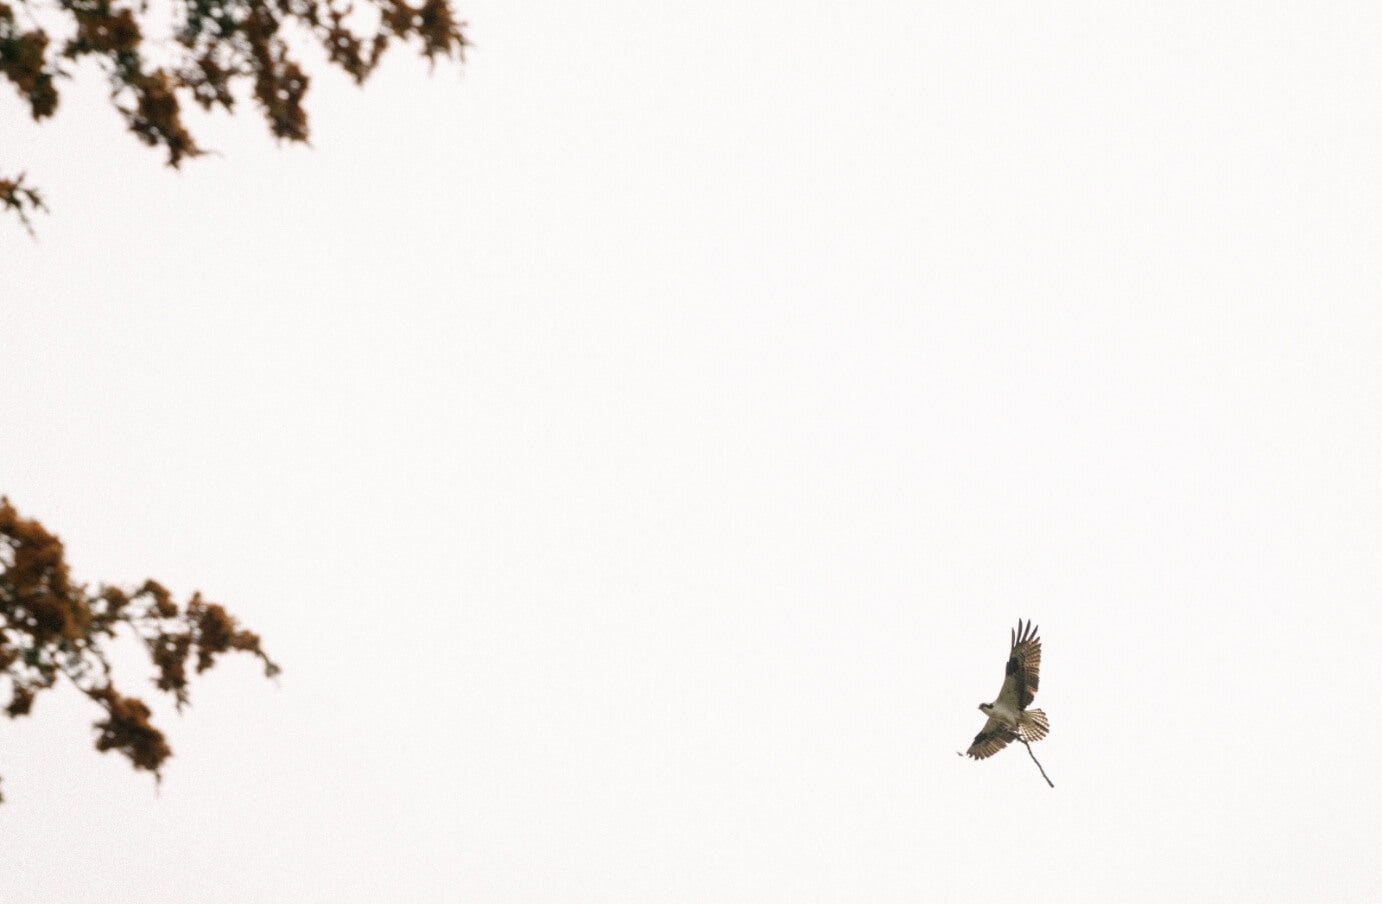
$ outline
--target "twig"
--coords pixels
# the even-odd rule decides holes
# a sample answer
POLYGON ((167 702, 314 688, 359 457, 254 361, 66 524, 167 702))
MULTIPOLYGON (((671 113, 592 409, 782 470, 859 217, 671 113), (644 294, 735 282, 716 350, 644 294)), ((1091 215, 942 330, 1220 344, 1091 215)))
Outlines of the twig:
POLYGON ((1029 754, 1040 770, 1043 777, 1047 782, 1050 787, 1054 788, 1054 785, 1046 774, 1044 769, 1034 755, 1030 747, 1030 743, 1023 738, 1018 734, 1016 739, 1025 745, 1028 750, 1029 754))

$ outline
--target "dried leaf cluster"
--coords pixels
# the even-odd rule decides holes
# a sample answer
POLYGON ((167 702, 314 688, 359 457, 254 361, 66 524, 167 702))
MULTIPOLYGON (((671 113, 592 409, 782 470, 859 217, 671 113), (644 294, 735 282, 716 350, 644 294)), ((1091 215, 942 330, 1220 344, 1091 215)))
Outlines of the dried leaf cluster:
POLYGON ((243 629, 223 607, 195 595, 181 607, 164 587, 151 580, 132 592, 104 584, 94 593, 71 580, 61 541, 35 520, 22 518, 6 498, 0 497, 0 672, 9 682, 10 699, 4 711, 11 719, 29 714, 39 693, 53 689, 63 676, 103 709, 103 717, 94 723, 98 751, 116 750, 128 758, 136 769, 152 771, 155 775, 172 752, 162 732, 151 723, 151 711, 141 699, 121 693, 114 685, 106 647, 122 630, 131 632, 143 645, 155 669, 157 688, 173 696, 179 710, 189 702, 187 665, 194 661, 197 674, 211 668, 220 654, 232 651, 248 652, 262 661, 266 676, 275 676, 280 668, 263 652, 258 635, 243 629))
MULTIPOLYGON (((182 103, 189 98, 208 110, 217 107, 234 110, 236 83, 248 86, 276 138, 305 142, 309 130, 303 103, 310 81, 291 51, 289 33, 321 44, 331 62, 362 84, 394 41, 411 42, 433 63, 438 56, 462 58, 468 42, 449 0, 363 0, 358 11, 352 0, 172 0, 171 42, 149 37, 156 23, 145 0, 0 0, 0 75, 13 84, 36 122, 54 114, 59 102, 58 81, 70 75, 70 64, 86 57, 96 58, 109 79, 111 99, 132 132, 148 145, 165 147, 170 166, 203 152, 181 121, 182 103), (66 33, 57 37, 38 21, 63 21, 66 33)), ((0 176, 0 204, 16 212, 28 227, 27 213, 44 207, 41 198, 21 177, 11 179, 0 176)))

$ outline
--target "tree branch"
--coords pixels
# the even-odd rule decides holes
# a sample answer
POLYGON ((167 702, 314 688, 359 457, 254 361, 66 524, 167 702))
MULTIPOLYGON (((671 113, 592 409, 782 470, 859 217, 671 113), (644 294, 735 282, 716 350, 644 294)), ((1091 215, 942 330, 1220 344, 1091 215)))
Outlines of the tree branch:
POLYGON ((32 236, 34 232, 28 213, 39 211, 46 211, 47 209, 38 191, 25 183, 25 174, 21 173, 16 179, 0 178, 0 207, 7 208, 15 213, 24 227, 32 236))
POLYGON ((1017 740, 1024 744, 1028 750, 1029 754, 1040 770, 1043 777, 1047 782, 1050 787, 1054 788, 1054 785, 1044 771, 1044 769, 1034 755, 1031 749, 1030 744, 1026 739, 1015 733, 1017 740))

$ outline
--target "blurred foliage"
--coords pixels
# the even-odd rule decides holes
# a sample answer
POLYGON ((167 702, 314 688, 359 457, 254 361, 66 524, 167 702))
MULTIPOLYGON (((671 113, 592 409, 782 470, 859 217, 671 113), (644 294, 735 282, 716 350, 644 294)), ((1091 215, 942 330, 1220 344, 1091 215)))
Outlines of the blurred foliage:
POLYGON ((46 209, 37 190, 24 184, 25 174, 20 174, 15 180, 0 178, 0 203, 17 214, 22 224, 32 233, 32 225, 27 214, 31 211, 46 209))
POLYGON ((95 593, 71 580, 61 541, 36 521, 20 517, 7 498, 0 497, 0 674, 9 680, 10 699, 4 711, 11 719, 30 714, 37 696, 55 687, 63 676, 104 711, 94 726, 98 751, 116 750, 128 758, 135 767, 155 774, 172 752, 162 732, 151 723, 151 711, 141 699, 121 693, 114 684, 107 649, 118 633, 127 631, 141 642, 154 667, 156 688, 173 696, 179 710, 189 703, 188 664, 194 660, 197 674, 212 667, 220 653, 243 651, 261 659, 267 677, 276 675, 280 668, 262 651, 258 635, 243 629, 223 607, 195 595, 180 607, 165 588, 150 579, 133 592, 102 584, 95 593))
MULTIPOLYGON (((290 37, 320 44, 329 61, 363 84, 395 40, 412 44, 434 64, 438 56, 463 58, 467 41, 449 0, 421 0, 415 7, 404 0, 363 0, 358 8, 351 0, 170 0, 172 22, 158 21, 146 0, 0 0, 0 75, 12 82, 36 122, 53 115, 59 104, 58 80, 71 76, 70 65, 87 57, 95 58, 109 79, 111 100, 130 128, 146 145, 165 147, 170 166, 203 153, 181 120, 182 103, 189 98, 206 109, 235 109, 237 84, 248 87, 276 138, 306 142, 309 132, 303 101, 311 81, 294 57, 290 37)), ((0 175, 0 202, 29 226, 28 213, 44 208, 39 194, 23 184, 23 176, 13 179, 0 175)), ((168 14, 168 6, 158 6, 159 19, 168 14)))

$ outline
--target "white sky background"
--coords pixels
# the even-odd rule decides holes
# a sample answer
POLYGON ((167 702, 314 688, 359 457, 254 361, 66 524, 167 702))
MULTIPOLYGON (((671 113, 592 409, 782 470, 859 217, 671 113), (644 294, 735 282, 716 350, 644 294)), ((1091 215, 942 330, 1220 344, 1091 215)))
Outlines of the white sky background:
POLYGON ((0 220, 0 491, 64 538, 77 578, 137 583, 148 576, 228 604, 286 668, 277 689, 248 661, 228 660, 194 686, 192 710, 163 720, 175 750, 162 786, 91 749, 93 710, 69 691, 40 698, 33 718, 0 726, 0 902, 685 902, 989 900, 997 888, 1035 902, 1365 900, 1375 893, 1382 799, 1374 651, 1382 620, 1382 219, 1382 14, 1371 4, 1072 5, 463 3, 474 48, 462 76, 397 56, 363 92, 317 66, 310 98, 314 149, 274 147, 256 111, 192 122, 220 153, 171 171, 123 130, 94 71, 66 91, 57 121, 34 128, 8 86, 0 95, 0 170, 27 170, 51 203, 34 240, 0 220), (1057 786, 1048 789, 1021 746, 980 763, 959 759, 999 687, 1010 628, 1033 617, 1046 641, 1040 696, 1053 730, 1035 750, 1057 786))

